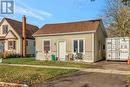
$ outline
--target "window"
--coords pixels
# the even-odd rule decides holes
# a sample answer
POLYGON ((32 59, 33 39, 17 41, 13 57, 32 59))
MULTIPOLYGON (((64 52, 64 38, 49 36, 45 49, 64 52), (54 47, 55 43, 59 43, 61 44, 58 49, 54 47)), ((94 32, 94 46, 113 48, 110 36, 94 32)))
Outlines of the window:
POLYGON ((78 52, 79 53, 84 53, 84 47, 85 43, 84 45, 84 40, 74 40, 73 43, 73 51, 74 53, 78 52))
POLYGON ((3 24, 2 29, 3 34, 7 34, 8 32, 8 25, 4 25, 3 24))
POLYGON ((44 44, 44 52, 47 52, 47 54, 50 50, 50 40, 45 40, 43 44, 44 44))
POLYGON ((76 40, 74 40, 74 52, 76 53, 78 50, 78 41, 76 40))
POLYGON ((34 47, 36 42, 35 41, 33 42, 34 44, 33 43, 34 47))
POLYGON ((105 50, 105 45, 103 45, 103 50, 105 50))
POLYGON ((108 44, 113 44, 110 42, 108 42, 108 44))
POLYGON ((82 53, 83 53, 83 40, 79 40, 79 52, 82 53))
POLYGON ((26 41, 26 46, 28 46, 28 41, 26 41))
POLYGON ((9 50, 16 49, 16 41, 9 41, 8 44, 8 48, 9 50))
POLYGON ((124 45, 124 48, 127 49, 127 45, 124 45))

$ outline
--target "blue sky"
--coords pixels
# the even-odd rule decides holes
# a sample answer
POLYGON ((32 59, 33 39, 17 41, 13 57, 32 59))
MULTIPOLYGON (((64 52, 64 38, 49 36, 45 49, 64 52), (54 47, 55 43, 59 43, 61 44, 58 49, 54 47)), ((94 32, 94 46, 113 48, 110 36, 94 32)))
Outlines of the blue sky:
POLYGON ((13 19, 21 20, 22 15, 26 15, 27 18, 27 22, 38 26, 41 27, 45 24, 52 23, 70 22, 75 21, 79 21, 93 19, 98 19, 102 12, 104 6, 105 0, 97 0, 94 2, 90 2, 90 0, 15 0, 15 14, 13 15, 5 15, 8 17, 15 18, 13 19))

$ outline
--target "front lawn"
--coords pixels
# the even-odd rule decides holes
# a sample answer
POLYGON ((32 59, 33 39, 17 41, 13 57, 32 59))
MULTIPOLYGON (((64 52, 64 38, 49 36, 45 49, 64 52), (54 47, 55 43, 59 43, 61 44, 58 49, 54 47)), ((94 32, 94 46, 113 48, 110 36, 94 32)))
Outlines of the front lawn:
POLYGON ((83 63, 85 64, 81 63, 67 62, 63 62, 57 61, 53 62, 55 61, 37 61, 33 58, 11 58, 7 59, 4 59, 3 62, 5 64, 23 64, 36 65, 42 65, 51 66, 55 66, 68 67, 72 67, 83 68, 87 68, 92 67, 90 68, 97 67, 97 66, 91 64, 87 64, 83 63))
POLYGON ((128 83, 129 87, 130 87, 130 74, 128 77, 128 83))
POLYGON ((78 70, 74 70, 60 69, 48 69, 38 68, 22 67, 6 66, 0 65, 0 82, 3 82, 16 83, 29 84, 34 87, 38 87, 36 86, 41 82, 43 82, 47 80, 55 77, 61 75, 74 72, 78 70))

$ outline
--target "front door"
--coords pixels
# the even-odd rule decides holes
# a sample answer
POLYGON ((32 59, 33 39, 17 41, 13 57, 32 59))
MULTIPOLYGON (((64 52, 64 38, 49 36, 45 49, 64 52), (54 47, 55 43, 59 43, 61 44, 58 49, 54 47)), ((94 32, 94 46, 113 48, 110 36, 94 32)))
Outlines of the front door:
POLYGON ((59 41, 59 45, 58 49, 59 47, 58 51, 59 49, 58 56, 59 54, 59 58, 61 61, 65 61, 66 49, 66 42, 64 41, 59 41))

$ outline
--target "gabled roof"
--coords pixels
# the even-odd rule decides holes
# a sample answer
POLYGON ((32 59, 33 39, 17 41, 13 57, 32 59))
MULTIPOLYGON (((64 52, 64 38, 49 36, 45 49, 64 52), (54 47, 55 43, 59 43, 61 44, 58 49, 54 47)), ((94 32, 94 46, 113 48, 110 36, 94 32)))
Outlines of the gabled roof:
POLYGON ((17 36, 10 29, 7 34, 6 34, 5 39, 17 39, 17 36), (11 33, 11 36, 9 34, 11 33), (9 36, 8 35, 9 35, 9 36))
MULTIPOLYGON (((22 36, 22 22, 8 18, 4 18, 3 21, 5 19, 10 25, 18 34, 21 38, 22 36)), ((26 38, 29 39, 34 39, 34 37, 32 36, 39 28, 36 26, 30 24, 26 24, 26 38)))
POLYGON ((42 35, 51 34, 68 33, 79 32, 92 31, 96 31, 98 28, 101 20, 100 19, 98 20, 90 20, 86 21, 74 22, 67 23, 53 24, 47 24, 40 29, 35 33, 34 32, 34 37, 35 35, 44 34, 42 35))
POLYGON ((5 36, 0 36, 0 40, 4 40, 5 38, 5 36))

